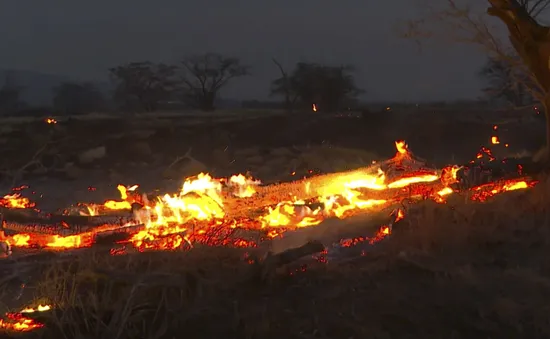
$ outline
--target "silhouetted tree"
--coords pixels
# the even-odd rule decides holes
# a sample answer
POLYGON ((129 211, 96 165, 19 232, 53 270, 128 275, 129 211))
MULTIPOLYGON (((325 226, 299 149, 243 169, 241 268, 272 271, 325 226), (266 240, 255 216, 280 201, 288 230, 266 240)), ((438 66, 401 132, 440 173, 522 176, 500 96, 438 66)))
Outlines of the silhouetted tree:
POLYGON ((172 98, 179 83, 176 77, 176 66, 161 64, 156 64, 149 62, 133 62, 128 64, 109 69, 111 76, 116 85, 114 96, 115 101, 128 110, 139 110, 148 112, 157 110, 161 102, 169 100, 172 98))
POLYGON ((283 76, 273 81, 271 91, 272 95, 284 95, 287 103, 292 103, 297 102, 303 108, 311 108, 314 103, 322 111, 336 111, 348 106, 355 101, 357 96, 362 92, 356 85, 352 73, 354 67, 348 66, 328 66, 302 62, 298 63, 290 76, 283 76))
POLYGON ((80 83, 65 82, 53 88, 53 108, 58 112, 65 115, 74 114, 85 114, 100 110, 105 108, 105 101, 102 94, 94 84, 88 82, 80 83))
POLYGON ((281 64, 274 58, 272 60, 279 70, 281 74, 281 77, 273 81, 271 89, 271 95, 280 95, 284 96, 284 107, 287 112, 292 112, 295 104, 299 97, 297 91, 295 91, 292 84, 292 80, 287 73, 281 64))
POLYGON ((23 87, 17 85, 15 78, 12 72, 8 72, 5 77, 4 83, 0 90, 0 114, 4 115, 8 114, 12 114, 23 108, 25 105, 21 98, 21 94, 23 87))
POLYGON ((206 111, 215 109, 215 101, 220 89, 224 87, 231 79, 244 76, 249 74, 249 68, 241 64, 239 59, 232 57, 225 57, 219 54, 213 53, 188 57, 182 60, 181 65, 183 90, 182 100, 187 104, 193 107, 206 111))
POLYGON ((517 108, 533 103, 533 96, 531 93, 532 86, 529 82, 529 75, 505 60, 494 58, 489 58, 478 74, 488 85, 482 90, 488 98, 494 100, 501 100, 512 105, 517 108))
MULTIPOLYGON (((422 19, 408 22, 405 36, 411 38, 441 38, 462 43, 468 43, 477 45, 487 52, 492 59, 504 60, 510 64, 525 70, 531 95, 544 106, 546 115, 546 153, 544 157, 546 161, 550 161, 550 69, 548 61, 550 57, 550 27, 542 25, 538 19, 549 8, 550 0, 489 0, 485 3, 476 1, 472 2, 461 0, 446 0, 446 8, 439 7, 434 9, 427 6, 423 7, 429 11, 422 19), (495 28, 494 24, 488 20, 491 16, 496 17, 505 25, 509 40, 504 43, 500 37, 502 32, 495 28), (510 58, 510 49, 512 49, 517 58, 510 58)), ((433 1, 434 6, 441 5, 441 1, 433 1)))

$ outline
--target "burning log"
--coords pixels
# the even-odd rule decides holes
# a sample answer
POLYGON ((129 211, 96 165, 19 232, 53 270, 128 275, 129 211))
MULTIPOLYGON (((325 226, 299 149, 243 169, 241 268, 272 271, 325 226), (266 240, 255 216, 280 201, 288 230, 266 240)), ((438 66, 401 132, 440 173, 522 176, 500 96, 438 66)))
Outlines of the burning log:
POLYGON ((30 209, 16 209, 0 208, 0 219, 2 222, 2 229, 9 232, 22 233, 56 234, 65 236, 82 233, 106 225, 112 225, 118 227, 135 222, 132 217, 121 217, 120 215, 98 216, 74 216, 50 214, 45 215, 30 209))
POLYGON ((362 187, 355 187, 349 186, 350 183, 357 182, 366 177, 366 176, 375 177, 379 167, 368 167, 356 170, 340 173, 334 173, 316 176, 310 178, 292 182, 260 187, 256 188, 256 194, 250 198, 228 199, 224 200, 224 205, 231 217, 237 218, 251 216, 251 211, 262 211, 269 207, 285 201, 308 201, 323 196, 335 195, 350 189, 361 191, 370 199, 383 200, 391 200, 399 196, 408 195, 412 192, 419 192, 427 188, 431 191, 436 191, 445 187, 437 178, 441 174, 437 171, 429 171, 421 172, 420 174, 432 176, 437 179, 430 182, 415 184, 409 184, 406 189, 397 185, 393 187, 371 189, 362 187))

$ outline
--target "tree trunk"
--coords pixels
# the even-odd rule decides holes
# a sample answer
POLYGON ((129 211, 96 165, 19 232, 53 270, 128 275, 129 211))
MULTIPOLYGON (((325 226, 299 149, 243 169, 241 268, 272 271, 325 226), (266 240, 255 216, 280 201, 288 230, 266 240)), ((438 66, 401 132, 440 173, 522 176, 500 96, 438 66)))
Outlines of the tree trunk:
POLYGON ((217 94, 211 91, 205 91, 201 99, 200 106, 201 110, 206 111, 210 111, 214 110, 214 106, 215 96, 217 94))
POLYGON ((544 107, 546 116, 546 149, 543 158, 546 163, 550 161, 550 86, 550 28, 541 25, 528 13, 527 9, 516 0, 488 0, 491 6, 487 9, 487 13, 498 18, 507 26, 509 33, 509 37, 513 47, 534 76, 541 89, 545 94, 544 99, 542 103, 544 107))

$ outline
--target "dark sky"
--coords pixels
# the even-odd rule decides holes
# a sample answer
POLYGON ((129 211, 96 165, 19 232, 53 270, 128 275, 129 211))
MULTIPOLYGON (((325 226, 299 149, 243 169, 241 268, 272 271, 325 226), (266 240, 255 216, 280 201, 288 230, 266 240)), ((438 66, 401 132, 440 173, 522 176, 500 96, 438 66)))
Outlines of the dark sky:
POLYGON ((324 63, 352 63, 358 68, 357 79, 360 86, 367 90, 366 98, 372 100, 413 100, 452 99, 478 96, 480 85, 475 73, 483 61, 483 55, 470 47, 447 45, 420 48, 413 42, 398 37, 396 26, 415 15, 415 0, 287 0, 269 1, 247 0, 107 0, 84 1, 56 0, 0 1, 0 68, 13 68, 72 76, 84 79, 105 80, 107 68, 123 62, 145 60, 172 62, 182 55, 212 51, 239 57, 253 68, 253 76, 235 81, 223 92, 223 96, 250 99, 263 99, 267 97, 269 81, 279 75, 270 58, 275 57, 290 68, 296 61, 310 61, 324 63))

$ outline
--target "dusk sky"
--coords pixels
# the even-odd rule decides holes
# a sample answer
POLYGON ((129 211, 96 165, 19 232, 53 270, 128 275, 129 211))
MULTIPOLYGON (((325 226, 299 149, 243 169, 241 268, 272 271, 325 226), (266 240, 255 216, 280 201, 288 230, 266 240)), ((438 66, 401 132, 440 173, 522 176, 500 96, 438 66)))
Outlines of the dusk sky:
POLYGON ((280 74, 270 59, 274 56, 289 69, 299 60, 331 64, 350 63, 359 68, 356 75, 358 84, 367 91, 366 100, 429 100, 471 98, 478 97, 481 85, 476 73, 484 59, 484 55, 471 47, 459 45, 424 46, 421 51, 414 42, 398 37, 396 26, 415 15, 415 0, 376 1, 358 0, 286 0, 270 1, 236 0, 105 0, 85 1, 53 0, 0 1, 0 68, 28 70, 69 76, 85 80, 107 80, 107 68, 126 62, 146 60, 172 62, 185 55, 209 52, 217 52, 238 57, 252 68, 252 76, 234 81, 222 92, 222 96, 243 99, 264 99, 268 97, 269 82, 280 74))

